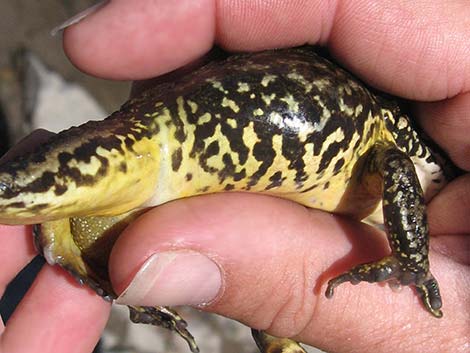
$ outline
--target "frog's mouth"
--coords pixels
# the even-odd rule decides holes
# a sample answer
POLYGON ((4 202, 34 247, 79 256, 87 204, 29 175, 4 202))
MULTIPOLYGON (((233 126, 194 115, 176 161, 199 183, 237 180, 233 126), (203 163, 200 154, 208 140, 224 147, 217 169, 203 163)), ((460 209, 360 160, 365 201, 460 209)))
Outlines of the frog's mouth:
MULTIPOLYGON (((19 162, 14 160, 8 164, 0 165, 0 223, 7 224, 34 224, 49 220, 55 209, 61 207, 61 202, 54 201, 53 195, 56 195, 56 187, 61 186, 54 183, 54 177, 52 173, 48 174, 43 174, 38 177, 27 167, 20 167, 19 162)), ((29 163, 21 163, 25 166, 29 163)), ((20 162, 24 162, 23 158, 20 162)))

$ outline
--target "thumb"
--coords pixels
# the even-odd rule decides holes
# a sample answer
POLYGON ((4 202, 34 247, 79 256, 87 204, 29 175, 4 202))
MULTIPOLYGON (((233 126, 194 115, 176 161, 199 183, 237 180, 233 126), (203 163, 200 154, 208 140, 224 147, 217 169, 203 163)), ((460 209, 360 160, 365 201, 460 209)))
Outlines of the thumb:
POLYGON ((410 346, 415 345, 414 334, 406 332, 410 317, 418 324, 408 326, 415 332, 422 321, 430 335, 437 334, 443 325, 437 325, 434 333, 429 322, 432 318, 420 306, 414 293, 407 288, 398 294, 383 286, 364 284, 356 286, 344 285, 337 289, 334 300, 327 300, 323 294, 327 280, 357 264, 383 257, 388 251, 385 238, 371 227, 303 207, 292 202, 259 195, 239 194, 219 194, 180 200, 150 210, 126 229, 114 247, 110 261, 110 275, 121 304, 146 305, 191 305, 238 320, 253 328, 264 330, 275 336, 293 338, 329 351, 350 352, 352 345, 359 351, 390 352, 390 342, 383 344, 384 340, 395 339, 402 346, 408 337, 410 346), (390 328, 395 325, 401 333, 390 337, 390 328), (361 241, 361 247, 354 244, 356 235, 361 241), (381 342, 384 350, 376 349, 381 342))

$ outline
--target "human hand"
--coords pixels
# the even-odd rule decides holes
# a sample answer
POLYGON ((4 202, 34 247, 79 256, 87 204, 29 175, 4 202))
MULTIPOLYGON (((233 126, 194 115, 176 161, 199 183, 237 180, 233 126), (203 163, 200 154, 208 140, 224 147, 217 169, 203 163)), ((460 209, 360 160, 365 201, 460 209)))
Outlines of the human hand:
MULTIPOLYGON (((0 320, 0 353, 47 352, 91 352, 99 339, 109 316, 110 305, 97 296, 90 289, 77 286, 76 281, 56 266, 43 266, 33 284, 9 319, 6 328, 0 320)), ((34 248, 32 238, 32 231, 30 226, 8 226, 0 225, 0 257, 2 261, 2 269, 0 273, 0 297, 2 296, 8 284, 22 268, 26 266, 37 254, 34 248)), ((22 153, 33 150, 37 145, 47 140, 52 133, 42 130, 37 130, 20 142, 2 158, 2 163, 22 153)))
MULTIPOLYGON (((468 215, 470 179, 467 175, 453 182, 429 204, 429 221, 434 237, 431 242, 431 269, 439 281, 444 302, 444 319, 436 320, 425 311, 407 287, 399 294, 377 285, 342 286, 332 301, 327 301, 319 288, 333 269, 336 274, 356 264, 380 258, 388 252, 385 240, 372 228, 285 201, 268 197, 239 194, 214 195, 173 202, 150 211, 128 228, 116 245, 111 258, 111 276, 117 292, 122 292, 143 262, 153 254, 169 250, 191 249, 207 256, 217 263, 223 272, 222 290, 217 290, 217 275, 210 281, 200 279, 212 273, 211 261, 198 267, 208 272, 183 277, 188 285, 183 291, 178 285, 165 291, 152 290, 141 298, 126 298, 141 304, 175 304, 175 293, 180 294, 178 304, 195 304, 218 297, 203 309, 224 315, 279 336, 295 336, 298 340, 335 352, 447 351, 468 350, 469 300, 468 237, 470 226, 468 215)), ((85 71, 101 77, 121 79, 144 79, 181 66, 200 56, 216 42, 229 50, 251 50, 308 43, 326 44, 337 59, 367 82, 385 91, 418 101, 441 101, 437 103, 416 103, 417 117, 425 129, 448 153, 455 163, 466 170, 470 169, 469 144, 465 128, 470 126, 467 116, 470 109, 469 86, 468 8, 462 3, 445 4, 441 2, 409 3, 360 1, 350 2, 291 1, 287 2, 219 1, 216 8, 213 1, 142 1, 138 2, 114 1, 80 24, 68 29, 65 34, 65 48, 72 61, 85 71)), ((64 313, 84 306, 83 300, 77 300, 64 313)), ((205 258, 196 256, 191 259, 203 263, 205 258)), ((101 319, 88 317, 91 323, 101 319)), ((164 275, 172 276, 169 268, 164 275)))

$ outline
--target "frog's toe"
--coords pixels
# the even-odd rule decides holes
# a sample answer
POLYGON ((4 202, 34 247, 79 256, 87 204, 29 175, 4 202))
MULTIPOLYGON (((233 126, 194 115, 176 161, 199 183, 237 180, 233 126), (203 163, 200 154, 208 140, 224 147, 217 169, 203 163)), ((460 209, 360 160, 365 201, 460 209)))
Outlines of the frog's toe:
POLYGON ((348 271, 330 280, 327 287, 325 294, 327 298, 331 298, 334 293, 334 289, 342 283, 349 282, 352 284, 357 284, 363 281, 370 282, 370 283, 386 281, 392 279, 396 279, 399 283, 404 284, 400 279, 399 273, 400 271, 400 266, 398 260, 391 256, 379 261, 360 265, 355 267, 348 271))
POLYGON ((88 272, 78 271, 75 265, 60 261, 56 262, 69 273, 80 285, 89 287, 106 301, 110 302, 116 297, 112 288, 108 282, 96 280, 94 279, 93 275, 89 269, 85 270, 88 272))
POLYGON ((420 296, 423 303, 429 312, 431 312, 435 317, 440 318, 444 315, 440 309, 442 306, 442 300, 441 298, 438 284, 434 277, 430 274, 427 276, 430 277, 421 284, 416 286, 417 291, 420 296))
POLYGON ((144 306, 128 306, 129 308, 130 318, 132 322, 137 323, 149 324, 162 327, 177 332, 188 344, 191 352, 198 353, 199 349, 192 335, 187 329, 187 323, 177 312, 167 307, 157 306, 158 307, 144 306))
POLYGON ((370 283, 390 281, 396 285, 411 285, 415 286, 427 310, 437 317, 441 317, 442 313, 440 309, 442 305, 441 297, 439 291, 438 283, 430 273, 423 270, 410 269, 406 264, 401 263, 398 259, 393 256, 389 256, 379 261, 360 265, 330 280, 325 293, 326 298, 331 298, 334 293, 334 289, 342 283, 349 282, 352 284, 357 284, 364 281, 370 283))

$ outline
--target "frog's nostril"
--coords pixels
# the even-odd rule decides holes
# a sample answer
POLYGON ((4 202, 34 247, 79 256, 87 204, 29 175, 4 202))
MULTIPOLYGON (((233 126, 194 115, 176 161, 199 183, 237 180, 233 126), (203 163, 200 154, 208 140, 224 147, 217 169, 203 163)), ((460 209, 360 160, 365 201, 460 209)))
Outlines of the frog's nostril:
POLYGON ((14 195, 13 188, 14 190, 13 180, 11 176, 7 174, 0 174, 0 203, 1 205, 1 200, 6 200, 12 198, 14 195))

